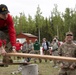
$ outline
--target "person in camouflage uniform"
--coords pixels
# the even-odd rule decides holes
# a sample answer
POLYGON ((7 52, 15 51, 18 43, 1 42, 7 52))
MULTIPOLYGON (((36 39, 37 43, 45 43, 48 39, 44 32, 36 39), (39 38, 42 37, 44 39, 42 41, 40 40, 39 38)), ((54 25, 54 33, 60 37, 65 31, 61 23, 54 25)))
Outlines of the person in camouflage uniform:
MULTIPOLYGON (((59 47, 58 52, 60 56, 71 57, 76 57, 76 46, 74 42, 73 41, 73 33, 71 32, 67 32, 66 35, 65 42, 59 47)), ((60 68, 59 75, 76 75, 76 63, 75 62, 61 61, 60 64, 60 68)))

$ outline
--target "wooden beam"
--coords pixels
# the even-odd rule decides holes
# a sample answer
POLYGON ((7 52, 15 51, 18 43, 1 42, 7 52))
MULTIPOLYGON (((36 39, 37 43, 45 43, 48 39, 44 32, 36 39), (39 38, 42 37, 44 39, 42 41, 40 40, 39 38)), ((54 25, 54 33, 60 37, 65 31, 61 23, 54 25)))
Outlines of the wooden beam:
POLYGON ((48 59, 57 60, 68 61, 72 61, 76 62, 76 58, 71 57, 67 57, 57 56, 43 55, 33 54, 21 53, 7 53, 6 56, 15 56, 24 57, 35 58, 48 59))

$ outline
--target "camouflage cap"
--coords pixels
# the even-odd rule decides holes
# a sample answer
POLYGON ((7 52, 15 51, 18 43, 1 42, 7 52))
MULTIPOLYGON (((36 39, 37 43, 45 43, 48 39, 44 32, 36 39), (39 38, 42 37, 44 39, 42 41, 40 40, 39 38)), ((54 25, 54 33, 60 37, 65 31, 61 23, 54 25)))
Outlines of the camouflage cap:
POLYGON ((74 34, 70 31, 66 33, 66 37, 68 35, 72 35, 74 34))

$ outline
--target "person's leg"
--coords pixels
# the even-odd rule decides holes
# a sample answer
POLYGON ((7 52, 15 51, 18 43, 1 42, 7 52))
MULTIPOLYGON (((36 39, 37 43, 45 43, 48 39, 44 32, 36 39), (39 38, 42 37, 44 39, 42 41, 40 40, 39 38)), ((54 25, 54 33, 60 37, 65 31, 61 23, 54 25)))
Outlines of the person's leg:
MULTIPOLYGON (((39 50, 34 50, 34 54, 39 54, 39 50)), ((37 61, 36 62, 37 58, 34 58, 34 63, 38 62, 37 61)))
POLYGON ((60 69, 58 75, 68 75, 66 70, 60 69))
MULTIPOLYGON (((5 36, 5 33, 1 31, 0 31, 0 39, 2 41, 2 40, 5 40, 6 36, 5 36)), ((2 50, 5 50, 3 42, 2 42, 2 46, 0 47, 0 53, 2 54, 2 50)), ((4 65, 0 65, 1 66, 3 67, 4 65)), ((3 62, 3 59, 2 59, 2 62, 3 62)), ((3 58, 4 58, 4 57, 3 58)))
POLYGON ((6 39, 6 37, 4 32, 0 31, 0 45, 1 43, 0 52, 1 53, 3 49, 5 49, 4 39, 5 41, 6 39))
MULTIPOLYGON (((47 50, 45 50, 45 55, 47 55, 47 50)), ((47 59, 45 59, 45 62, 47 62, 47 59)))
MULTIPOLYGON (((42 61, 39 57, 39 61, 41 64, 42 61)), ((38 52, 39 56, 40 54, 40 49, 38 52)))
MULTIPOLYGON (((57 64, 57 60, 53 60, 53 67, 58 67, 57 64)), ((57 56, 57 51, 53 51, 52 54, 52 56, 57 56)))
POLYGON ((76 69, 72 70, 69 70, 68 75, 76 75, 76 69))
MULTIPOLYGON (((31 58, 27 58, 27 62, 30 62, 31 58)), ((30 53, 32 51, 30 50, 29 49, 27 53, 30 53)))
MULTIPOLYGON (((2 44, 4 50, 5 48, 6 52, 8 52, 12 50, 11 44, 9 42, 8 34, 2 31, 0 31, 0 39, 4 41, 4 40, 6 40, 6 44, 4 44, 4 42, 2 44)), ((2 62, 5 63, 11 63, 12 61, 13 60, 9 57, 3 56, 3 58, 2 62)))

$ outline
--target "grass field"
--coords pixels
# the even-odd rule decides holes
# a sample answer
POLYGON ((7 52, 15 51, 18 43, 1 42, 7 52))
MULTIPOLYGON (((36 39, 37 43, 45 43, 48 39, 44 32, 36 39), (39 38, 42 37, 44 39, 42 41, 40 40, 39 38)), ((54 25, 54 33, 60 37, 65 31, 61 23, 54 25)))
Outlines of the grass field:
MULTIPOLYGON (((59 68, 54 68, 52 67, 53 63, 53 61, 51 64, 49 60, 46 62, 45 63, 43 59, 42 62, 43 63, 40 63, 37 61, 38 62, 34 64, 39 64, 38 65, 39 75, 57 75, 59 68)), ((12 75, 11 72, 16 71, 18 70, 18 66, 20 65, 9 65, 9 67, 0 67, 0 75, 12 75)), ((23 75, 20 73, 16 73, 18 74, 13 74, 16 75, 23 75)), ((33 64, 35 63, 32 61, 30 62, 33 64)))

